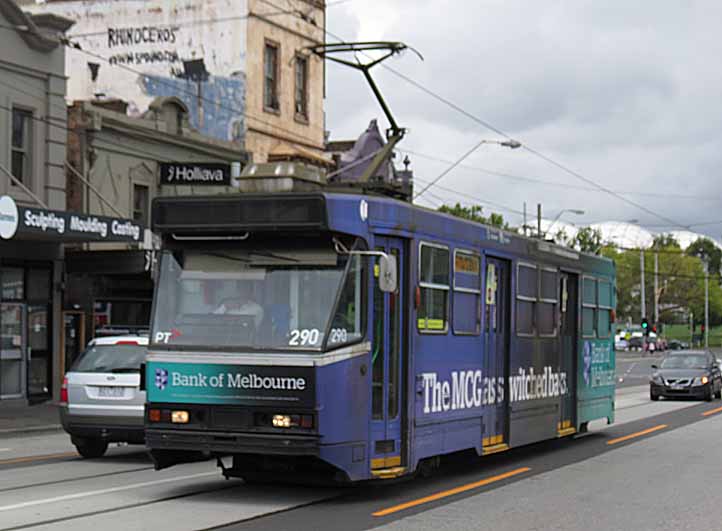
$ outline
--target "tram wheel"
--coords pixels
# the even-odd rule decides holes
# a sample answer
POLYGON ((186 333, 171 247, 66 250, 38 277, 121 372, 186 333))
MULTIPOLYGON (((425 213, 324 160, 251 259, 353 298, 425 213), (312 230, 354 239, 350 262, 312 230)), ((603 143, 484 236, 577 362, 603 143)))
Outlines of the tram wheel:
POLYGON ((440 466, 440 458, 441 457, 437 456, 426 458, 420 461, 417 467, 417 473, 419 477, 425 478, 429 478, 433 476, 440 466))

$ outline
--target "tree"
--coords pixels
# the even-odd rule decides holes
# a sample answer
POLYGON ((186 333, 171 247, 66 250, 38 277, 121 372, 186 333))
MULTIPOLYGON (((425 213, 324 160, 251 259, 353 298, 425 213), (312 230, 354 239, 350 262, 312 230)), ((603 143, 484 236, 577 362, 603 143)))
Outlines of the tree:
POLYGON ((600 230, 589 227, 582 227, 577 233, 574 238, 574 247, 583 252, 599 254, 602 248, 602 234, 600 230))
POLYGON ((603 247, 602 240, 602 234, 600 230, 589 227, 583 227, 577 231, 574 237, 569 237, 564 229, 558 230, 553 238, 555 242, 578 250, 587 253, 600 254, 603 247))
POLYGON ((503 216, 497 213, 491 213, 488 218, 483 215, 483 207, 479 205, 464 206, 457 202, 453 207, 449 206, 445 204, 438 208, 439 212, 450 214, 457 217, 492 226, 505 229, 509 229, 508 223, 505 222, 503 216))
MULTIPOLYGON (((663 323, 680 322, 689 312, 693 312, 697 323, 702 322, 704 311, 704 272, 701 260, 695 256, 688 256, 674 239, 659 239, 655 239, 655 248, 645 250, 645 301, 648 317, 652 317, 654 305, 654 253, 658 252, 659 314, 659 321, 663 323)), ((620 321, 639 322, 641 315, 640 250, 619 250, 611 246, 605 246, 602 250, 603 255, 615 261, 617 276, 617 312, 620 321)), ((710 282, 710 323, 715 324, 722 322, 722 289, 717 282, 710 282)))
POLYGON ((722 259, 722 250, 718 247, 709 238, 699 238, 686 249, 686 253, 690 256, 695 256, 709 263, 709 271, 710 275, 719 275, 721 271, 722 259))

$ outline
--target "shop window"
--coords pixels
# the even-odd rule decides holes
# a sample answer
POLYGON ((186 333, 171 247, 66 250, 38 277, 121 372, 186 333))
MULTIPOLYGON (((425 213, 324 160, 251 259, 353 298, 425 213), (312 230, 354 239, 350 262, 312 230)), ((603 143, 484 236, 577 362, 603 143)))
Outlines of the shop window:
POLYGON ((295 60, 295 116, 303 120, 308 120, 308 59, 298 55, 295 60))
POLYGON ((32 152, 32 123, 33 113, 27 110, 12 108, 12 131, 11 154, 11 171, 14 177, 26 185, 28 185, 31 172, 32 152))
POLYGON ((2 299, 7 301, 20 300, 24 299, 24 271, 22 268, 8 267, 4 267, 0 273, 2 285, 2 299))
POLYGON ((453 317, 453 330, 455 334, 478 335, 480 331, 481 314, 480 303, 481 295, 480 256, 471 252, 456 250, 454 254, 454 270, 453 317))
POLYGON ((449 272, 449 250, 445 247, 422 243, 420 247, 419 279, 420 297, 420 303, 417 314, 417 325, 420 332, 431 333, 445 333, 448 328, 447 318, 448 312, 449 272))
POLYGON ((280 110, 280 104, 278 96, 279 92, 278 83, 279 85, 279 48, 277 44, 266 41, 264 52, 264 109, 276 112, 280 110))
POLYGON ((142 184, 133 184, 133 220, 147 226, 149 225, 149 210, 148 206, 149 200, 149 187, 142 184))
POLYGON ((34 301, 48 301, 51 297, 51 271, 48 269, 39 269, 31 269, 28 271, 27 294, 27 299, 34 301))

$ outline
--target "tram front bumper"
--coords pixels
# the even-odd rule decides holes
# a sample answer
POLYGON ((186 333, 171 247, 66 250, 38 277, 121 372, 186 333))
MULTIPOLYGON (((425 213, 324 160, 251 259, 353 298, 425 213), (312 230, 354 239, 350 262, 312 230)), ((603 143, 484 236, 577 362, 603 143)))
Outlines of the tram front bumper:
POLYGON ((277 435, 244 433, 163 429, 145 429, 146 447, 154 451, 170 450, 175 451, 194 451, 204 453, 229 455, 241 453, 248 454, 264 454, 306 456, 319 456, 319 435, 299 435, 281 434, 277 435))

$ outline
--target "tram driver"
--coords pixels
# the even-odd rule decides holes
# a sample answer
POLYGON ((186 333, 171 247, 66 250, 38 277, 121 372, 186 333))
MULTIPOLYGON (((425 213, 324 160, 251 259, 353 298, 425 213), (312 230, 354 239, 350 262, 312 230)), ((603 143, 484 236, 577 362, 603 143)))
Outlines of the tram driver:
POLYGON ((235 281, 235 294, 224 298, 220 302, 218 306, 213 312, 214 314, 233 315, 244 315, 253 317, 255 327, 257 331, 263 321, 264 313, 263 307, 253 299, 253 286, 251 281, 235 281))

